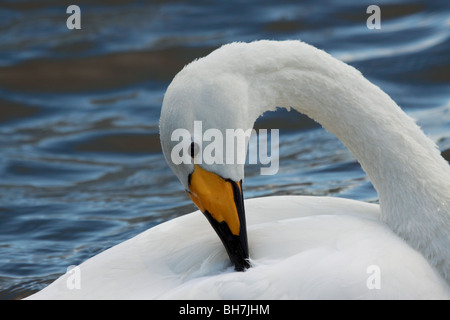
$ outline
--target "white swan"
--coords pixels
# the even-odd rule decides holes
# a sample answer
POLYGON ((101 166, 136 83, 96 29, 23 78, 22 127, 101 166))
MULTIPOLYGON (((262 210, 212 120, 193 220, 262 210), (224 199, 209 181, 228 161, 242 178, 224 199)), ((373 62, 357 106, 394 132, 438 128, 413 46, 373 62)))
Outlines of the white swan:
POLYGON ((251 43, 235 43, 226 45, 207 56, 188 65, 174 78, 164 98, 160 124, 162 146, 168 162, 194 201, 203 211, 218 232, 236 269, 246 269, 247 246, 240 181, 244 178, 244 165, 211 165, 173 164, 169 155, 177 141, 171 141, 171 133, 178 128, 186 128, 192 132, 194 120, 202 120, 204 129, 252 128, 255 121, 262 113, 277 106, 294 108, 316 120, 341 140, 357 158, 378 192, 380 205, 326 197, 305 197, 293 196, 258 198, 245 201, 248 230, 248 245, 251 267, 242 272, 235 272, 230 264, 225 250, 205 219, 197 212, 166 222, 96 256, 80 265, 81 289, 70 289, 67 284, 76 275, 68 273, 40 292, 30 297, 35 299, 66 298, 196 298, 255 299, 259 298, 392 299, 450 299, 450 168, 435 146, 418 127, 385 93, 365 79, 358 71, 324 52, 299 41, 259 41, 251 43))

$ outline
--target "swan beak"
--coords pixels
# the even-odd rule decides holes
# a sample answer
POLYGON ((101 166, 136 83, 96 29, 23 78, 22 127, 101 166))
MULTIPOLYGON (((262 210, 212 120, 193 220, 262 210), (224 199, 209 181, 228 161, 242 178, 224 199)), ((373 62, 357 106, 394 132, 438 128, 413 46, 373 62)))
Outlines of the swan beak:
POLYGON ((236 271, 242 271, 250 267, 249 260, 248 247, 245 218, 244 206, 242 188, 242 182, 235 182, 228 179, 224 179, 218 175, 208 171, 195 164, 193 173, 189 177, 189 189, 188 193, 192 200, 207 218, 215 230, 225 247, 231 261, 234 265, 236 271))

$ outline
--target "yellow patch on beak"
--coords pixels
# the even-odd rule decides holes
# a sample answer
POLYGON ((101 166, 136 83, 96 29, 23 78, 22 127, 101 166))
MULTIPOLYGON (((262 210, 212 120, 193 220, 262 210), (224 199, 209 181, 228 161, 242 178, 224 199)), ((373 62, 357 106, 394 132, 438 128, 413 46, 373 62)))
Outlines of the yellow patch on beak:
MULTIPOLYGON (((232 234, 238 236, 240 232, 240 222, 232 186, 230 181, 224 179, 218 175, 205 170, 196 164, 195 165, 194 171, 191 175, 189 183, 190 190, 188 193, 192 200, 204 214, 206 210, 218 223, 225 221, 229 228, 232 234)), ((238 185, 241 192, 242 192, 240 183, 238 185)))

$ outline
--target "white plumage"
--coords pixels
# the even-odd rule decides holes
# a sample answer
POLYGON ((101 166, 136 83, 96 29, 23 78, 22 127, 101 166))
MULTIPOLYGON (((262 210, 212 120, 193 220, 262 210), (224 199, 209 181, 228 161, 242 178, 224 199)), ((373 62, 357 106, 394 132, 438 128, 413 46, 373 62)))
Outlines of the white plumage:
POLYGON ((67 284, 72 274, 66 274, 31 298, 39 299, 258 299, 449 299, 450 295, 447 285, 420 254, 411 248, 383 224, 379 222, 379 206, 340 198, 317 197, 278 196, 273 197, 250 199, 246 201, 250 254, 254 266, 245 272, 235 272, 221 243, 214 231, 199 211, 177 218, 157 226, 90 259, 80 265, 81 289, 68 289, 67 284), (372 274, 367 268, 374 265, 380 268, 380 289, 368 289, 367 282, 372 274))
MULTIPOLYGON (((260 298, 317 299, 423 299, 450 298, 449 278, 450 238, 450 171, 448 163, 441 157, 435 145, 395 103, 388 95, 365 79, 357 70, 333 58, 324 52, 299 41, 259 41, 250 44, 238 43, 227 45, 185 67, 175 78, 165 94, 161 117, 161 142, 167 161, 187 190, 188 176, 193 169, 192 165, 173 165, 170 161, 170 151, 174 144, 169 137, 176 127, 192 130, 194 120, 202 120, 204 129, 252 128, 255 121, 263 112, 278 107, 291 107, 313 118, 338 137, 358 159, 377 190, 381 206, 356 201, 323 197, 271 197, 245 200, 250 254, 253 267, 244 272, 234 272, 219 240, 204 218, 197 212, 163 223, 81 264, 81 290, 69 290, 65 284, 68 274, 31 298, 193 298, 256 299, 260 298), (371 288, 370 281, 373 270, 378 270, 380 288, 371 288)), ((213 165, 201 166, 223 177, 237 181, 244 178, 244 165, 213 165)))

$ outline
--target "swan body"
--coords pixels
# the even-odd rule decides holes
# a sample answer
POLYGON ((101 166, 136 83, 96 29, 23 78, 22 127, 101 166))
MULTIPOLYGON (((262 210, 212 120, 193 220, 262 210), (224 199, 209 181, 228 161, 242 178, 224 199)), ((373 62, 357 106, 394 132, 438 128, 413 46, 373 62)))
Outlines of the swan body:
POLYGON ((379 205, 338 198, 321 197, 278 196, 246 200, 250 253, 254 266, 244 272, 234 272, 217 236, 199 211, 174 219, 150 229, 80 264, 81 289, 69 289, 67 283, 73 274, 66 273, 49 286, 29 298, 34 299, 450 299, 450 292, 447 285, 421 254, 411 248, 379 220, 379 205), (369 288, 367 283, 371 276, 369 266, 380 266, 380 288, 369 288))
MULTIPOLYGON (((192 198, 208 217, 208 211, 192 185, 192 175, 200 170, 221 178, 226 183, 244 180, 244 164, 232 164, 175 164, 171 162, 170 152, 176 143, 169 138, 174 129, 183 128, 192 131, 194 121, 202 120, 204 129, 252 128, 256 119, 266 111, 280 107, 293 108, 317 121, 341 140, 357 158, 378 192, 380 205, 325 197, 271 197, 245 200, 248 235, 248 247, 251 267, 243 272, 234 272, 218 239, 203 217, 197 212, 166 222, 96 256, 81 264, 82 286, 81 290, 67 290, 68 274, 30 298, 148 298, 305 299, 450 299, 450 169, 435 145, 387 94, 364 78, 357 70, 335 59, 326 53, 300 41, 258 41, 251 43, 235 43, 226 45, 207 56, 188 65, 174 78, 164 97, 160 123, 162 148, 169 165, 192 198), (378 271, 379 287, 373 289, 369 283, 372 270, 378 271)), ((246 221, 241 221, 241 233, 246 221)))

